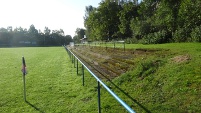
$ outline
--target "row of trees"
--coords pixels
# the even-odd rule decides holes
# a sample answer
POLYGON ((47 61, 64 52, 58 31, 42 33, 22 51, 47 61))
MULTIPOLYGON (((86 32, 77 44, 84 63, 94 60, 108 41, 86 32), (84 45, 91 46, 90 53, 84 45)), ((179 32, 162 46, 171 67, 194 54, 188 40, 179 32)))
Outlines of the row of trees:
POLYGON ((58 30, 51 30, 47 27, 45 27, 44 32, 40 32, 42 31, 36 29, 34 25, 31 25, 29 29, 28 30, 21 27, 17 28, 14 29, 10 26, 6 28, 0 28, 0 46, 55 46, 67 44, 72 41, 72 37, 69 35, 64 36, 64 32, 62 29, 58 30))
POLYGON ((84 22, 86 30, 85 33, 88 39, 92 41, 101 40, 117 40, 121 39, 125 40, 129 43, 156 43, 179 42, 201 42, 201 0, 144 0, 138 4, 138 0, 129 0, 131 1, 124 0, 113 2, 106 0, 100 3, 99 7, 96 8, 92 6, 87 6, 85 12, 84 22))

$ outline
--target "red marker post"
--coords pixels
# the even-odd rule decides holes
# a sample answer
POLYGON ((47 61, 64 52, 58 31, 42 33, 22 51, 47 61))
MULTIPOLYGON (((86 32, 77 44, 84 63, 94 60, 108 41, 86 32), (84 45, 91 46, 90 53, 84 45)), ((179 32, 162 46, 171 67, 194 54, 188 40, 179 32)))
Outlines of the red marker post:
POLYGON ((22 70, 21 70, 23 74, 23 84, 24 88, 23 86, 24 90, 24 101, 26 101, 26 86, 25 82, 26 84, 25 79, 25 75, 27 74, 26 65, 24 57, 22 57, 22 70))

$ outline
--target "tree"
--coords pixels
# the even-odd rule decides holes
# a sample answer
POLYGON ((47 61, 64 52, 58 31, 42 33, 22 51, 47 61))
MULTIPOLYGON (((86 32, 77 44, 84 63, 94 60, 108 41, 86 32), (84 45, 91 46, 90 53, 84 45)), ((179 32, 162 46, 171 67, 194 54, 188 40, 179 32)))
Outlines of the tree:
POLYGON ((130 3, 125 3, 123 6, 123 10, 120 11, 118 17, 119 15, 120 22, 119 27, 118 25, 120 31, 123 35, 123 39, 124 38, 132 37, 132 31, 130 27, 131 21, 133 18, 137 18, 139 14, 138 15, 137 9, 138 11, 138 7, 135 3, 131 2, 128 2, 130 3))
POLYGON ((84 21, 86 21, 89 17, 91 13, 95 10, 96 10, 96 8, 90 5, 85 7, 85 12, 84 21))
POLYGON ((77 28, 75 32, 76 33, 76 37, 73 38, 73 39, 76 43, 80 43, 80 40, 84 38, 85 34, 85 29, 81 28, 77 28))
POLYGON ((118 14, 121 9, 121 8, 117 3, 113 2, 101 2, 99 7, 91 13, 89 17, 85 22, 85 23, 87 27, 87 33, 90 37, 91 40, 109 40, 114 39, 118 37, 118 30, 119 32, 118 24, 120 23, 119 20, 118 14))
POLYGON ((71 41, 72 42, 73 41, 71 35, 67 35, 64 37, 64 41, 65 45, 69 45, 71 41))
POLYGON ((29 38, 28 40, 31 42, 37 42, 35 41, 39 42, 40 39, 38 39, 38 31, 33 24, 32 24, 29 29, 28 31, 29 35, 28 39, 29 38))
POLYGON ((28 32, 32 35, 37 35, 38 33, 38 31, 33 24, 32 24, 29 29, 28 32))
POLYGON ((90 5, 90 6, 85 7, 85 14, 84 21, 84 25, 86 29, 85 34, 88 39, 92 39, 93 36, 92 33, 93 30, 91 29, 93 28, 92 25, 89 24, 91 17, 96 10, 96 8, 90 5))
POLYGON ((44 32, 45 35, 50 35, 51 31, 48 27, 45 27, 44 32))
POLYGON ((0 28, 0 46, 10 46, 11 44, 12 34, 8 32, 10 31, 9 30, 4 28, 0 28))
POLYGON ((100 3, 100 7, 96 9, 100 12, 99 23, 100 23, 99 30, 99 35, 102 37, 101 40, 110 40, 118 38, 118 33, 119 29, 118 26, 120 22, 118 15, 118 14, 121 9, 121 8, 117 3, 113 2, 102 2, 104 3, 100 3))
POLYGON ((96 10, 98 9, 96 9, 92 11, 87 19, 88 20, 85 20, 86 35, 87 35, 88 40, 94 41, 92 40, 98 40, 99 36, 98 37, 99 32, 98 34, 99 29, 99 25, 100 25, 99 21, 100 13, 96 10))
POLYGON ((68 44, 72 41, 72 37, 70 35, 66 35, 65 37, 64 30, 62 29, 56 30, 52 30, 52 34, 51 31, 48 27, 45 27, 44 32, 44 33, 39 30, 40 32, 36 29, 34 25, 31 25, 29 29, 28 30, 21 27, 18 27, 13 30, 12 27, 13 26, 8 26, 7 29, 3 28, 0 28, 0 46, 55 46, 59 45, 68 44))

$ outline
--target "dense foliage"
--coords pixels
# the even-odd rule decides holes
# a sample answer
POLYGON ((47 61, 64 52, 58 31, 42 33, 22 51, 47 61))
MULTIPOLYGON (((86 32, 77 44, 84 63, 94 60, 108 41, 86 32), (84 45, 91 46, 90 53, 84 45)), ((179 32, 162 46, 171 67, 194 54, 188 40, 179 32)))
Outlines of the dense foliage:
POLYGON ((40 32, 42 31, 36 29, 34 25, 31 25, 29 29, 24 29, 21 27, 13 29, 11 26, 6 28, 0 28, 0 46, 52 46, 65 45, 72 41, 72 37, 69 35, 64 36, 64 32, 62 29, 58 30, 52 30, 52 31, 47 27, 45 27, 44 32, 40 32))
POLYGON ((76 43, 81 43, 81 39, 82 41, 85 37, 85 29, 81 28, 77 28, 75 32, 77 34, 73 37, 73 41, 76 43))
POLYGON ((99 7, 95 8, 91 6, 86 7, 86 14, 84 18, 86 30, 86 35, 88 39, 92 41, 115 40, 125 40, 129 43, 144 43, 148 44, 153 43, 158 43, 179 42, 201 42, 201 38, 200 36, 201 32, 200 28, 201 28, 201 0, 144 0, 139 3, 139 2, 135 0, 131 1, 124 0, 120 2, 112 2, 108 0, 100 2, 99 7))

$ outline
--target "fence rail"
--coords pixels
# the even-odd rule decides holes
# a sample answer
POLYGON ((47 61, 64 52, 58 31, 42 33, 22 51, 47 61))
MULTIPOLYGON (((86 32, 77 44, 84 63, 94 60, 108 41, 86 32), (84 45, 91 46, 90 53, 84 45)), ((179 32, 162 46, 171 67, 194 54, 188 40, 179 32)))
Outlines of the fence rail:
POLYGON ((125 41, 114 41, 112 42, 93 42, 91 43, 92 42, 88 43, 74 44, 76 45, 80 45, 84 46, 82 45, 87 46, 87 45, 90 46, 95 46, 104 47, 108 48, 108 47, 116 49, 114 48, 122 48, 125 52, 125 48, 126 44, 125 41))
POLYGON ((70 57, 72 61, 72 64, 73 62, 75 67, 75 59, 77 59, 77 74, 78 72, 78 61, 82 64, 82 68, 83 82, 83 87, 84 85, 84 68, 97 80, 98 86, 98 112, 101 113, 101 107, 100 92, 100 85, 101 85, 115 98, 127 111, 131 113, 135 113, 135 112, 134 110, 129 107, 131 106, 129 106, 121 99, 109 88, 91 71, 77 56, 65 46, 64 46, 70 57))

